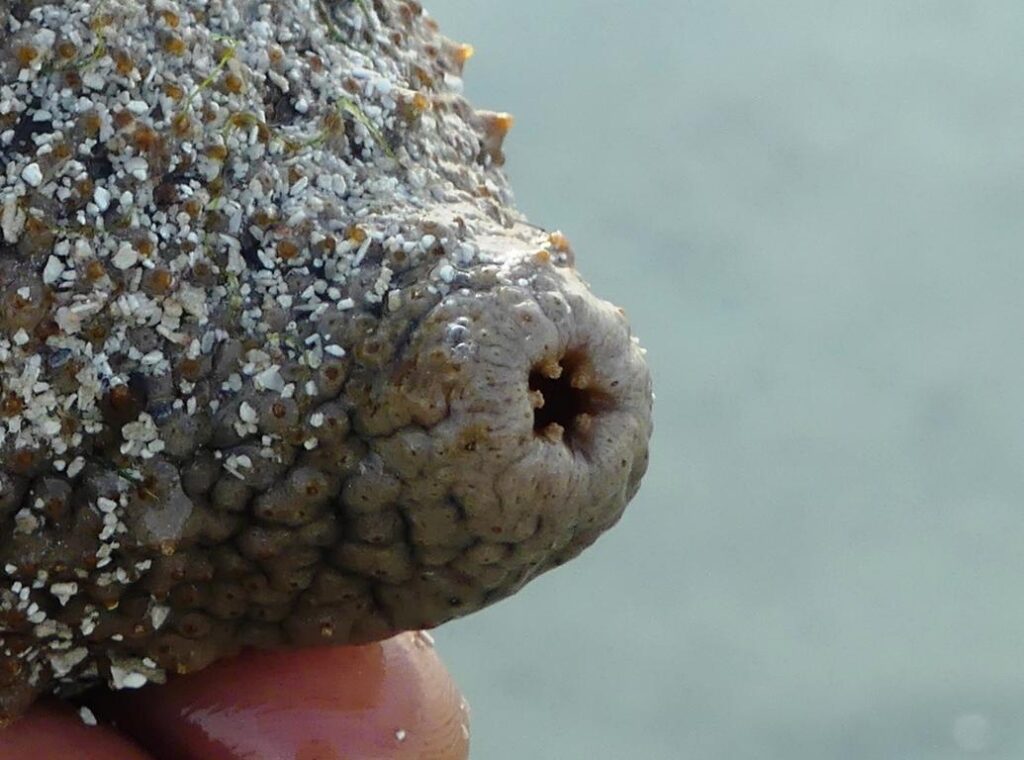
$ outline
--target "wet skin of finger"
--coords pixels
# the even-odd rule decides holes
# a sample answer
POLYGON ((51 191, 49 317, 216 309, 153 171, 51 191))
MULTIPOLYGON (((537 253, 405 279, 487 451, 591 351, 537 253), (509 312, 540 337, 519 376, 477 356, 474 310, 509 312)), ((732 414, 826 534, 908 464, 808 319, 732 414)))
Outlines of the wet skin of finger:
POLYGON ((49 700, 39 703, 13 725, 0 732, 0 760, 239 760, 384 760, 410 758, 429 760, 465 760, 468 756, 468 708, 425 634, 409 633, 373 645, 284 652, 250 652, 162 686, 98 696, 90 701, 101 720, 100 726, 87 726, 73 706, 49 700))
POLYGON ((97 760, 151 760, 151 756, 139 749, 131 740, 119 735, 109 728, 101 726, 90 727, 85 724, 72 706, 54 702, 44 702, 36 705, 13 725, 0 732, 0 760, 97 760))
MULTIPOLYGON (((377 760, 411 758, 426 760, 464 760, 468 755, 468 717, 466 705, 425 634, 410 632, 373 645, 280 652, 253 652, 221 662, 199 673, 173 679, 167 685, 146 687, 137 692, 120 692, 100 697, 94 704, 97 714, 110 720, 159 760, 377 760)), ((110 752, 102 757, 135 760, 144 755, 110 752)))

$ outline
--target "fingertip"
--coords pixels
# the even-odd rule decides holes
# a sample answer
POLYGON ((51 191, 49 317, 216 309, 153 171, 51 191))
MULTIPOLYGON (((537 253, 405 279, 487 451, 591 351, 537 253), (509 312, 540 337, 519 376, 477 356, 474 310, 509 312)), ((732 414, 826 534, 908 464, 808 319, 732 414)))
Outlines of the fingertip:
POLYGON ((343 758, 384 758, 428 760, 463 760, 468 757, 468 709, 426 634, 409 633, 375 644, 356 647, 320 648, 286 652, 252 652, 214 665, 198 673, 173 679, 164 686, 148 687, 134 693, 105 696, 100 707, 144 747, 161 748, 162 756, 191 760, 259 760, 284 757, 300 760, 339 760, 343 758))
POLYGON ((66 760, 70 757, 80 760, 152 760, 141 749, 106 726, 92 726, 85 723, 79 713, 70 705, 45 701, 34 705, 27 713, 12 724, 0 731, 0 760, 66 760))

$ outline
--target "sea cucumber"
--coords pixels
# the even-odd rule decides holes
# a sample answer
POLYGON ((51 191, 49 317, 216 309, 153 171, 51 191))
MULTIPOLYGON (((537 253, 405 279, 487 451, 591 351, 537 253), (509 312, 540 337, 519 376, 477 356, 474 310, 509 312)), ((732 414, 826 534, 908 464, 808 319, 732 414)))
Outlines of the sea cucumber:
POLYGON ((591 294, 576 272, 566 236, 530 225, 516 209, 501 166, 508 115, 474 110, 462 96, 462 69, 472 49, 445 39, 419 3, 394 0, 123 0, 0 0, 0 615, 0 721, 12 720, 42 693, 72 694, 97 682, 128 689, 201 668, 242 648, 364 642, 442 623, 513 593, 532 577, 571 558, 617 521, 646 469, 652 402, 650 371, 621 311, 591 294))

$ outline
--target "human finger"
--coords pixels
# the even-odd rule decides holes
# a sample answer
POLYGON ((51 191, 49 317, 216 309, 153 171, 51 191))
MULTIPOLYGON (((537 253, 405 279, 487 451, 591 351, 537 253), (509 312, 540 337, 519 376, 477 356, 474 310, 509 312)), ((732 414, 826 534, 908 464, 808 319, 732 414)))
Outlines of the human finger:
POLYGON ((129 739, 118 734, 109 727, 100 725, 87 725, 80 714, 69 705, 45 701, 39 703, 11 725, 0 731, 0 760, 66 760, 73 757, 77 760, 152 760, 151 756, 145 753, 129 739))
POLYGON ((284 757, 300 760, 339 760, 343 758, 415 758, 419 760, 464 760, 468 755, 468 708, 425 633, 407 633, 376 644, 354 647, 318 648, 286 652, 251 651, 161 686, 147 686, 138 692, 107 694, 99 704, 102 711, 160 760, 275 760, 284 757))

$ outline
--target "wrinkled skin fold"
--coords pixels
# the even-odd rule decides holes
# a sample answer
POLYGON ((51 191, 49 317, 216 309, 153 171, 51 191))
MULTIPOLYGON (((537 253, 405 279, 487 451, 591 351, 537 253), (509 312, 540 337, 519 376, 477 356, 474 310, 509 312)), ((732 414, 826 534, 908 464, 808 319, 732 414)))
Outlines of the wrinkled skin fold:
POLYGON ((645 472, 651 425, 651 375, 621 311, 588 292, 565 237, 532 226, 516 212, 501 166, 506 115, 474 111, 459 94, 467 48, 444 39, 418 3, 294 1, 273 6, 243 0, 94 3, 0 2, 0 234, 0 568, 0 720, 11 720, 43 692, 70 694, 99 681, 124 689, 201 668, 242 648, 367 642, 462 616, 512 593, 538 574, 573 557, 617 521, 645 472))

